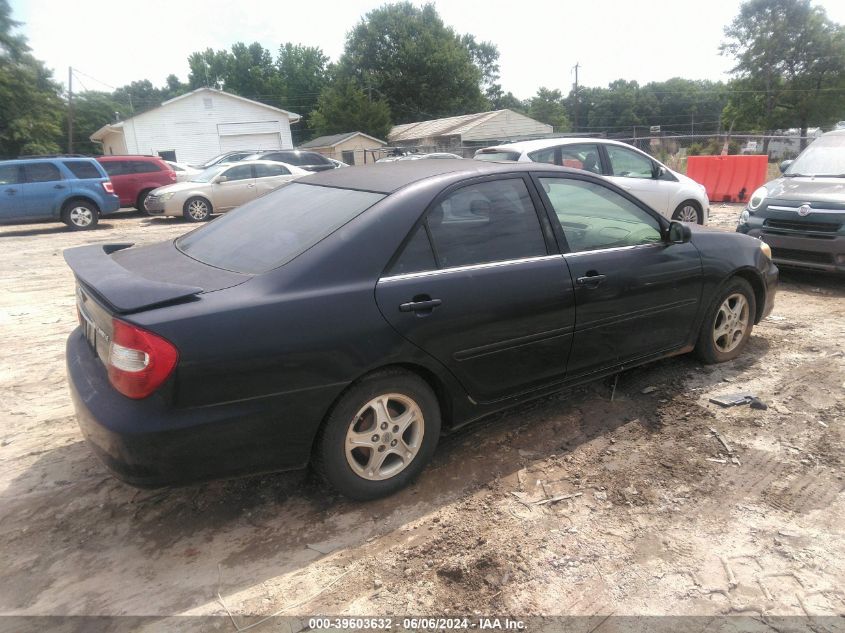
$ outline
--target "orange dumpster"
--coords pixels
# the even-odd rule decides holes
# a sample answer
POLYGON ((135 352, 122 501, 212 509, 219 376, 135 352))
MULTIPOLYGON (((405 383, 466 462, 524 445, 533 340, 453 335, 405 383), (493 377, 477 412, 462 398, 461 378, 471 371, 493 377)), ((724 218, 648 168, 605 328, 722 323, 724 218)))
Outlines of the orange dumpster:
POLYGON ((754 191, 767 181, 768 156, 764 155, 721 155, 719 156, 690 156, 687 160, 687 176, 704 186, 711 202, 746 202, 754 191))

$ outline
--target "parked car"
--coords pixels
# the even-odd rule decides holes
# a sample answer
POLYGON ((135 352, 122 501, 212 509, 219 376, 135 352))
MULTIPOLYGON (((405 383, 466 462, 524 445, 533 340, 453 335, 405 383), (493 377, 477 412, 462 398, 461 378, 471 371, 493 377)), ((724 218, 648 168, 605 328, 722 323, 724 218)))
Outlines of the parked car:
POLYGON ((342 161, 332 158, 328 157, 328 159, 335 167, 336 168, 349 167, 350 165, 342 161))
POLYGON ((192 223, 209 220, 212 214, 228 211, 281 186, 286 183, 310 173, 294 166, 271 161, 241 161, 233 164, 220 163, 192 177, 190 181, 174 184, 154 190, 146 199, 146 212, 152 216, 181 216, 192 223))
POLYGON ((707 222, 709 215, 709 201, 704 186, 685 176, 672 170, 655 159, 626 143, 594 138, 555 138, 521 142, 480 149, 475 154, 476 159, 494 161, 529 161, 547 163, 580 169, 603 175, 642 200, 668 218, 681 221, 702 224, 707 222))
POLYGON ((119 199, 108 176, 99 163, 93 159, 81 157, 55 157, 0 161, 0 224, 11 224, 50 220, 60 220, 73 229, 90 229, 97 225, 99 216, 117 211, 119 207, 119 199))
POLYGON ((771 245, 774 261, 780 265, 820 271, 845 273, 845 130, 827 132, 812 143, 794 160, 781 163, 782 176, 762 186, 753 193, 739 219, 737 231, 760 239, 771 245))
POLYGON ((173 169, 159 157, 142 155, 110 155, 97 158, 109 176, 114 186, 115 192, 120 198, 121 207, 133 207, 140 211, 144 211, 144 202, 147 196, 153 189, 177 182, 177 177, 173 169))
POLYGON ((256 153, 249 156, 246 160, 269 160, 282 162, 289 165, 293 165, 310 172, 315 172, 331 170, 337 168, 330 159, 316 152, 296 150, 275 150, 256 153))
POLYGON ((172 168, 176 175, 177 182, 182 182, 190 180, 193 177, 201 173, 204 170, 197 169, 186 164, 166 160, 165 162, 172 168))
POLYGON ((257 150, 238 150, 223 153, 216 156, 203 163, 189 165, 192 167, 202 171, 217 164, 238 162, 257 152, 257 150))
POLYGON ((408 160, 433 159, 462 159, 462 157, 455 154, 444 152, 433 152, 435 153, 413 154, 408 154, 397 158, 397 160, 403 161, 408 160))
POLYGON ((754 325, 772 310, 778 274, 764 243, 749 237, 668 220, 622 188, 594 174, 542 164, 427 160, 321 172, 298 180, 176 240, 138 247, 96 244, 64 251, 76 278, 80 323, 67 342, 68 376, 79 425, 96 453, 117 476, 137 485, 150 486, 314 465, 341 493, 359 499, 379 497, 404 487, 430 460, 441 433, 511 405, 654 360, 695 350, 706 363, 732 360, 743 351, 754 325))

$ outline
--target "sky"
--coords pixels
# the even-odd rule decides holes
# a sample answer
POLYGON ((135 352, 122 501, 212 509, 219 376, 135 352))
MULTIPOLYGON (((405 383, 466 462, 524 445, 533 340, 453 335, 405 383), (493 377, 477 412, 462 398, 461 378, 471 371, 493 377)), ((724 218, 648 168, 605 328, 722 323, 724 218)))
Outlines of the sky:
MULTIPOLYGON (((732 62, 717 52, 724 28, 738 12, 740 0, 666 0, 658 2, 607 0, 575 2, 571 0, 436 0, 436 8, 447 25, 498 45, 502 87, 522 99, 532 96, 540 86, 568 92, 574 80, 573 66, 579 62, 579 84, 597 88, 619 78, 646 83, 678 76, 690 79, 726 80, 732 62)), ((10 0, 14 19, 25 24, 19 30, 27 37, 34 54, 54 70, 56 79, 66 83, 69 65, 76 69, 75 89, 105 90, 146 78, 159 87, 171 72, 187 81, 189 53, 208 48, 227 49, 235 42, 257 42, 274 52, 286 41, 319 47, 335 61, 342 53, 346 34, 367 12, 384 4, 389 0, 320 0, 316 2, 269 0, 228 1, 212 0, 78 0, 71 2, 52 0, 10 0)), ((834 21, 845 24, 845 3, 840 0, 816 0, 834 21)))

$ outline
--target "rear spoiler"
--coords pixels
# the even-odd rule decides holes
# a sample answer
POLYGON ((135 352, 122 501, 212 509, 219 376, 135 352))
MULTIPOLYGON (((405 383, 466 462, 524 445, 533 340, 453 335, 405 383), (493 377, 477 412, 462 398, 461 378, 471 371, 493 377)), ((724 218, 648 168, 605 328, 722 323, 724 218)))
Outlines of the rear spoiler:
POLYGON ((134 244, 119 244, 93 245, 70 248, 63 252, 64 258, 79 282, 84 284, 105 301, 117 312, 124 313, 132 312, 176 301, 201 293, 204 289, 200 287, 176 284, 148 279, 123 267, 111 257, 112 253, 129 247, 134 244))

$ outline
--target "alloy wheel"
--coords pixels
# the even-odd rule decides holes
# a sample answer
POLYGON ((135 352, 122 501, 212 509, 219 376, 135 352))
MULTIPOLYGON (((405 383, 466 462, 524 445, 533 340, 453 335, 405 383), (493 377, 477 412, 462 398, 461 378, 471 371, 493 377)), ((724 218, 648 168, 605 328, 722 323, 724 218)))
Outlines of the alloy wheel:
POLYGON ((698 223, 698 211, 694 206, 690 205, 684 205, 679 211, 677 215, 677 219, 683 222, 694 223, 698 223))
POLYGON ((728 353, 735 349, 741 342, 749 326, 749 304, 745 296, 739 293, 733 293, 726 298, 718 310, 714 324, 713 333, 714 346, 722 353, 728 353))
POLYGON ((370 481, 379 481, 392 478, 407 468, 421 448, 426 424, 420 407, 413 399, 399 393, 389 393, 375 397, 364 405, 352 419, 346 434, 345 451, 348 465, 359 476, 370 481))
POLYGON ((209 212, 207 204, 201 200, 192 200, 188 206, 188 214, 195 220, 202 220, 206 218, 209 212))
POLYGON ((74 226, 81 227, 87 227, 91 225, 94 219, 92 210, 84 206, 74 206, 69 212, 67 217, 74 226))

